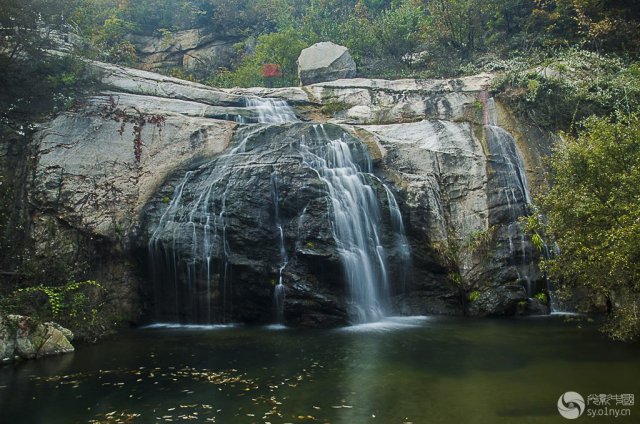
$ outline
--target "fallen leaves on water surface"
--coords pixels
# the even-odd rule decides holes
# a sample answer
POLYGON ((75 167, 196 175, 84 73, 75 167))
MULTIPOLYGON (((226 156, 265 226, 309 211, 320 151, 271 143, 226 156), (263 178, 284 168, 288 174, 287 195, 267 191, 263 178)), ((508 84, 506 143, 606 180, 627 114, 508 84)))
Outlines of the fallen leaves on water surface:
MULTIPOLYGON (((323 408, 316 405, 308 405, 308 410, 302 410, 297 406, 287 412, 284 408, 291 390, 299 390, 302 384, 314 382, 313 370, 320 364, 314 363, 309 366, 286 376, 274 375, 264 378, 253 378, 236 369, 216 370, 188 367, 142 367, 131 369, 119 368, 106 370, 102 369, 93 372, 30 378, 38 385, 53 385, 57 388, 69 387, 75 389, 85 384, 91 384, 119 391, 141 403, 149 399, 147 392, 151 386, 154 390, 178 390, 182 394, 173 405, 170 398, 161 401, 156 405, 147 403, 135 412, 126 409, 97 413, 89 423, 96 424, 152 422, 210 422, 225 421, 234 416, 241 422, 256 424, 293 422, 291 423, 310 422, 329 423, 325 418, 315 417, 323 408), (202 395, 211 396, 211 392, 201 392, 202 386, 189 385, 189 382, 217 386, 216 392, 226 397, 245 398, 240 407, 226 409, 225 413, 213 406, 202 402, 202 395), (190 398, 197 402, 188 402, 190 398)), ((353 408, 342 400, 341 405, 331 406, 336 409, 353 408)), ((325 404, 324 409, 329 410, 329 406, 325 404)))
POLYGON ((103 415, 100 419, 93 419, 88 422, 94 424, 103 424, 110 423, 108 424, 130 423, 135 422, 136 419, 141 416, 141 414, 124 412, 113 411, 103 415))
POLYGON ((163 380, 174 382, 185 379, 219 385, 239 385, 246 386, 244 390, 250 390, 257 387, 255 383, 244 374, 240 374, 234 369, 222 371, 200 370, 188 367, 177 369, 171 367, 167 369, 155 368, 142 368, 130 370, 126 369, 101 370, 91 373, 78 373, 45 377, 31 377, 32 381, 39 383, 53 383, 61 385, 70 385, 77 388, 83 383, 92 380, 97 380, 103 386, 111 386, 119 389, 129 383, 140 383, 146 380, 163 380), (113 381, 118 379, 127 381, 113 381))

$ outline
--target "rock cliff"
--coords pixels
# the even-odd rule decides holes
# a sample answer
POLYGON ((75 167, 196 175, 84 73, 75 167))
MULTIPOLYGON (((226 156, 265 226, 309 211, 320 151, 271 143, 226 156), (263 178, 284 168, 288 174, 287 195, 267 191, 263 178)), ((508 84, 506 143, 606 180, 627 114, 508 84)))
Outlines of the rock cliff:
POLYGON ((83 243, 102 246, 102 282, 116 288, 130 312, 143 305, 150 316, 165 320, 272 322, 274 315, 273 290, 282 275, 286 289, 284 314, 287 324, 334 326, 349 321, 349 297, 333 231, 328 190, 299 149, 301 140, 313 140, 314 123, 349 145, 352 152, 367 146, 359 163, 373 162, 368 183, 381 204, 380 241, 388 261, 392 313, 501 315, 514 313, 517 305, 542 288, 536 264, 539 256, 517 223, 541 177, 540 158, 544 156, 552 137, 520 123, 487 95, 491 74, 450 80, 386 80, 350 79, 289 88, 217 89, 148 72, 97 63, 105 89, 75 109, 59 115, 40 130, 36 138, 37 164, 30 195, 39 223, 82 235, 83 243), (255 97, 280 99, 292 106, 299 122, 265 122, 255 97), (392 212, 397 201, 412 259, 402 263, 394 237, 392 212), (189 210, 175 202, 178 194, 194 200, 208 190, 224 194, 199 209, 189 210), (184 267, 154 264, 154 254, 181 258, 184 267), (223 244, 194 242, 196 230, 219 238, 223 244), (161 220, 173 206, 176 219, 169 227, 161 220), (281 228, 287 266, 280 270, 283 255, 277 228, 281 228), (278 178, 277 209, 273 193, 273 172, 278 178), (224 238, 213 228, 214 222, 224 223, 224 238), (483 295, 471 302, 468 295, 475 290, 483 295), (228 155, 244 143, 240 156, 228 155), (216 259, 215 263, 202 263, 203 256, 216 259), (194 300, 176 290, 195 294, 194 300), (196 250, 212 249, 208 256, 196 250), (205 280, 201 270, 211 273, 205 280), (165 276, 174 273, 170 284, 165 276))

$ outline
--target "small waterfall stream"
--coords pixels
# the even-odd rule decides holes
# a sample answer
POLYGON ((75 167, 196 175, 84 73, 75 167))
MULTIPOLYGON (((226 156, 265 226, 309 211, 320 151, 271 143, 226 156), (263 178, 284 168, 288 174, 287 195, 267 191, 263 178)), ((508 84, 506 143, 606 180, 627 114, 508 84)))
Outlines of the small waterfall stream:
POLYGON ((284 231, 280 220, 279 203, 279 186, 277 170, 274 170, 271 176, 272 190, 272 195, 274 206, 275 222, 278 234, 281 262, 279 266, 278 277, 278 281, 274 290, 274 300, 276 312, 276 322, 281 324, 284 320, 284 312, 285 290, 283 282, 283 272, 288 263, 288 256, 285 245, 284 231))
POLYGON ((489 98, 486 103, 485 114, 485 131, 489 151, 492 158, 501 168, 498 172, 501 190, 508 212, 509 223, 507 228, 509 252, 515 265, 520 279, 525 281, 528 295, 533 296, 535 290, 532 286, 530 260, 533 253, 530 248, 530 244, 527 240, 523 229, 518 221, 519 217, 529 214, 527 207, 532 201, 523 160, 519 152, 514 137, 507 131, 498 125, 496 105, 493 98, 489 98))
POLYGON ((391 190, 385 185, 383 185, 386 191, 389 208, 390 217, 395 237, 396 248, 399 254, 401 267, 398 271, 399 274, 398 279, 399 279, 402 292, 406 292, 409 278, 409 271, 412 267, 411 254, 411 249, 406 236, 405 227, 400 208, 391 190))
POLYGON ((322 141, 319 149, 303 144, 302 149, 305 164, 316 171, 318 176, 327 187, 331 204, 333 233, 349 287, 355 312, 354 321, 360 323, 379 320, 387 314, 389 307, 389 284, 385 250, 378 233, 381 221, 380 206, 376 193, 367 179, 367 174, 371 173, 371 162, 364 146, 357 146, 362 150, 359 154, 367 159, 365 163, 356 163, 348 144, 343 140, 329 137, 323 125, 314 125, 314 138, 322 141))
POLYGON ((282 124, 284 123, 299 122, 299 120, 291 108, 285 100, 270 98, 246 97, 245 100, 245 107, 254 113, 254 119, 248 119, 241 117, 237 117, 237 121, 244 124, 253 123, 282 124))

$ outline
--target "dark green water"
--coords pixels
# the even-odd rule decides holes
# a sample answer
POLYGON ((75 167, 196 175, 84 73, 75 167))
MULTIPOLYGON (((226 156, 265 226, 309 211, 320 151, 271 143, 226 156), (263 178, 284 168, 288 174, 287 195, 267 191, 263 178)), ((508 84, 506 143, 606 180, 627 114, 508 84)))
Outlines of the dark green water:
MULTIPOLYGON (((605 341, 593 328, 580 328, 553 317, 505 320, 475 320, 432 318, 350 330, 281 330, 239 327, 210 330, 194 329, 142 329, 124 333, 97 345, 79 347, 74 354, 0 368, 0 423, 40 423, 133 422, 300 423, 567 423, 558 413, 556 403, 561 394, 572 389, 586 396, 592 393, 640 395, 640 348, 605 341)), ((640 406, 631 408, 631 417, 618 419, 581 416, 576 422, 640 422, 640 406)))

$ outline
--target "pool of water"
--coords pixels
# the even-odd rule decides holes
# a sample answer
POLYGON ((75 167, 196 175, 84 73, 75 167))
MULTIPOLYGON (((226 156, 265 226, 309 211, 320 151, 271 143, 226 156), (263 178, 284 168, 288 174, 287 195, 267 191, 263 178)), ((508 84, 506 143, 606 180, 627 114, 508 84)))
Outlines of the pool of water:
MULTIPOLYGON (((298 330, 279 327, 207 326, 184 328, 167 325, 128 331, 95 345, 81 346, 72 354, 0 368, 0 423, 114 423, 121 422, 312 423, 559 423, 568 422, 559 415, 556 404, 561 393, 574 390, 587 398, 588 394, 640 394, 640 348, 607 341, 591 327, 580 328, 557 317, 492 320, 417 317, 388 319, 383 322, 333 330, 298 330)), ((631 408, 631 417, 618 418, 615 422, 640 422, 640 409, 631 408)), ((587 419, 585 414, 580 420, 604 423, 613 422, 611 417, 587 419)))

